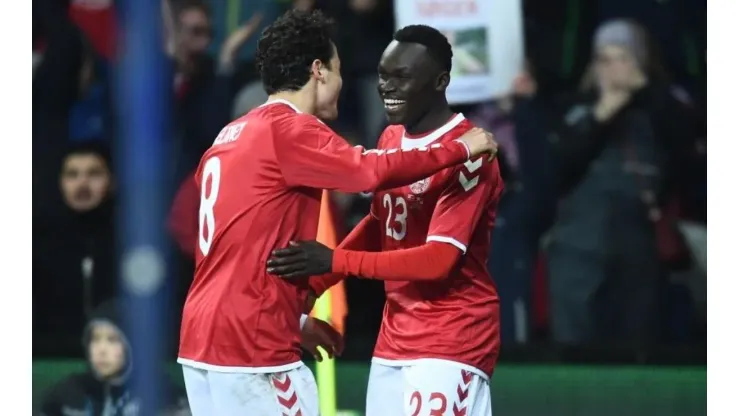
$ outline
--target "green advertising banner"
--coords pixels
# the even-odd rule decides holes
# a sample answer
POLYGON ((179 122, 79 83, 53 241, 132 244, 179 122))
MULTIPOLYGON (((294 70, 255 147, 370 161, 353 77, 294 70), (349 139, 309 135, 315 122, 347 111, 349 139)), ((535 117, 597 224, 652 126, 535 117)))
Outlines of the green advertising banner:
MULTIPOLYGON (((675 416, 687 416, 706 415, 706 367, 587 366, 535 365, 502 365, 498 366, 492 381, 493 408, 496 416, 675 416)), ((362 415, 365 401, 365 389, 369 373, 369 365, 362 363, 339 361, 337 365, 337 396, 338 408, 348 411, 344 414, 362 415)), ((33 366, 33 392, 34 408, 37 409, 45 391, 56 382, 71 372, 82 371, 86 365, 79 361, 34 361, 33 366)), ((174 379, 181 382, 180 366, 172 365, 169 369, 174 379)))

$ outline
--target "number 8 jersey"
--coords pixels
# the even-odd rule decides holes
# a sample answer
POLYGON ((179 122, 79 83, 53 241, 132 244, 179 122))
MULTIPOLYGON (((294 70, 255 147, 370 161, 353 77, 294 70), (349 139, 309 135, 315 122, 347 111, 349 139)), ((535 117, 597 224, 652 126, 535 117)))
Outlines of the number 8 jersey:
MULTIPOLYGON (((447 278, 439 281, 385 281, 386 300, 382 324, 374 352, 374 361, 388 366, 407 366, 428 359, 444 360, 487 378, 492 374, 499 349, 499 304, 497 292, 486 266, 496 209, 503 187, 497 160, 492 163, 481 158, 443 170, 414 184, 374 193, 371 214, 379 220, 382 251, 411 248, 433 241, 451 244, 463 253, 459 264, 447 278)), ((379 140, 378 148, 420 148, 457 139, 474 126, 459 113, 442 127, 421 137, 408 135, 402 126, 389 126, 379 140)))

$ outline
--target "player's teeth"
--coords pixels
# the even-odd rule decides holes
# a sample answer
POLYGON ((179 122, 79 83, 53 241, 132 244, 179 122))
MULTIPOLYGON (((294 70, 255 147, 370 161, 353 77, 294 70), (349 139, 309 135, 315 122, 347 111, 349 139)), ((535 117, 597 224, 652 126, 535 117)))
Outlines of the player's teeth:
POLYGON ((387 106, 395 106, 400 105, 405 103, 405 101, 392 99, 385 99, 384 102, 386 105, 387 106))

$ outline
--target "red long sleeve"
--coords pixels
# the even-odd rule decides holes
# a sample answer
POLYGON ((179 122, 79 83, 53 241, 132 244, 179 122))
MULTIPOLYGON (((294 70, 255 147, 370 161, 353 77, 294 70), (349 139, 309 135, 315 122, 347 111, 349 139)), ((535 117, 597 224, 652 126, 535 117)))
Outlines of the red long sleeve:
POLYGON ((189 176, 183 183, 177 193, 170 211, 168 221, 168 227, 173 237, 183 252, 192 256, 198 239, 198 215, 200 200, 199 190, 194 176, 189 176))
POLYGON ((361 192, 392 188, 409 184, 427 177, 440 170, 466 161, 469 157, 469 150, 463 141, 453 141, 422 148, 404 150, 398 149, 366 150, 359 146, 353 147, 313 116, 299 113, 296 117, 287 117, 281 122, 276 122, 274 135, 275 151, 284 179, 289 186, 301 186, 349 192, 361 192))
MULTIPOLYGON (((366 215, 343 241, 339 244, 338 249, 353 250, 380 251, 381 247, 378 220, 371 215, 366 215)), ((347 274, 337 273, 330 273, 318 276, 313 276, 309 278, 309 285, 318 297, 325 291, 347 277, 347 274)))
POLYGON ((422 246, 399 250, 380 252, 351 251, 344 249, 338 249, 334 251, 333 264, 333 272, 380 280, 405 280, 409 281, 432 280, 440 280, 446 278, 457 264, 461 254, 459 249, 447 243, 429 242, 422 246))

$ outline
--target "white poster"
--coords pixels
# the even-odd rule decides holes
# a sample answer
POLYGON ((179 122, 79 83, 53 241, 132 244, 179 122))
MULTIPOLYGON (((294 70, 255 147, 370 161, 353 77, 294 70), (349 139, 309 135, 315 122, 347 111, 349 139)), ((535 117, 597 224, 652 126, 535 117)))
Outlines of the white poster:
POLYGON ((452 104, 472 103, 489 100, 505 95, 510 92, 514 79, 523 67, 523 34, 521 0, 395 0, 395 13, 397 29, 411 24, 424 24, 434 27, 446 35, 452 46, 453 56, 451 83, 447 91, 448 101, 452 104))

